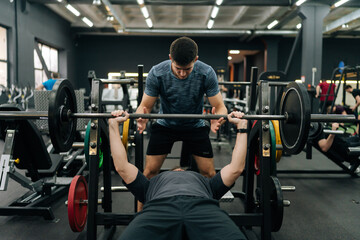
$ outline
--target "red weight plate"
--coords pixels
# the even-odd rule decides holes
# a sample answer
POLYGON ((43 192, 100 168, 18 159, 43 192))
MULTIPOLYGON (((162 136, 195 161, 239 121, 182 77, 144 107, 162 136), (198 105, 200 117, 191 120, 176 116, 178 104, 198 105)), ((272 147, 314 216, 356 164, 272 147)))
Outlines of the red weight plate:
POLYGON ((84 228, 86 224, 87 216, 87 202, 83 201, 88 199, 88 188, 86 180, 82 175, 76 175, 71 182, 68 195, 68 214, 69 224, 73 232, 81 232, 84 228))

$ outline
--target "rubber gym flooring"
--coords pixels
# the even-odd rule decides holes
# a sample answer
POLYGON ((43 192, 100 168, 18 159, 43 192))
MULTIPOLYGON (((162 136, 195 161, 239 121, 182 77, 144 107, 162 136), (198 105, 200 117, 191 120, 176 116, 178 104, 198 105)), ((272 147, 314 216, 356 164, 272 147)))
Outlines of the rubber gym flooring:
MULTIPOLYGON (((360 227, 359 223, 360 215, 360 178, 355 178, 345 174, 282 174, 277 175, 282 186, 296 186, 296 192, 283 192, 284 198, 291 201, 291 206, 284 209, 284 219, 280 231, 272 234, 272 238, 278 240, 360 240, 360 227)), ((0 216, 0 239, 12 240, 33 239, 39 240, 76 239, 86 239, 86 232, 73 233, 68 224, 67 209, 64 203, 67 199, 66 195, 51 205, 57 221, 47 221, 40 217, 29 216, 25 217, 11 216, 0 216)), ((279 170, 298 170, 302 169, 315 170, 339 170, 341 169, 314 148, 313 150, 313 160, 306 160, 304 151, 297 155, 283 157, 277 166, 279 170)), ((133 213, 134 200, 130 193, 123 192, 121 193, 113 193, 113 213, 133 213)), ((8 190, 0 193, 0 204, 4 206, 23 195, 27 190, 9 178, 8 190)), ((214 144, 215 166, 220 168, 230 161, 231 151, 231 145, 221 145, 221 150, 214 144)), ((230 213, 239 213, 243 212, 240 200, 236 199, 232 202, 221 202, 221 207, 230 213)), ((162 167, 170 167, 179 165, 179 161, 175 159, 167 159, 162 167)), ((252 240, 260 237, 260 228, 254 228, 248 233, 252 240)), ((180 144, 176 143, 170 156, 176 157, 180 155, 180 144)), ((113 239, 117 239, 126 226, 117 226, 113 239)), ((121 178, 114 173, 112 179, 113 185, 121 185, 121 178)), ((102 238, 103 226, 98 226, 98 239, 102 238)), ((241 190, 241 177, 233 189, 241 190)), ((102 177, 98 186, 102 186, 102 177)))

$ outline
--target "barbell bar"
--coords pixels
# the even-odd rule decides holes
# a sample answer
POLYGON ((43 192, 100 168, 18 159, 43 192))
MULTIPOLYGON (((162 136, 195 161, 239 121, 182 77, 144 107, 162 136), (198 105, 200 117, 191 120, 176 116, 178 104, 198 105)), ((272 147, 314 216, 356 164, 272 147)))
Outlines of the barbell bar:
MULTIPOLYGON (((208 119, 206 120, 214 119, 218 119, 222 118, 227 119, 227 115, 222 115, 210 114, 206 115, 200 114, 144 114, 132 113, 128 115, 130 119, 136 119, 140 118, 147 119, 208 119)), ((40 119, 45 120, 49 118, 48 112, 44 111, 25 112, 5 111, 0 111, 0 119, 40 119)), ((350 115, 341 115, 311 114, 311 122, 360 122, 354 116, 350 115)), ((287 122, 297 121, 286 113, 283 115, 244 115, 242 119, 253 120, 283 120, 287 122)), ((105 118, 107 119, 115 117, 110 113, 73 113, 69 111, 64 115, 63 120, 66 120, 72 118, 105 118)))
MULTIPOLYGON (((310 114, 310 102, 308 94, 304 85, 300 83, 292 82, 287 85, 281 100, 280 109, 281 114, 277 115, 262 114, 258 115, 244 115, 243 118, 249 120, 279 120, 280 124, 280 135, 282 142, 285 151, 291 154, 297 154, 302 150, 306 143, 310 126, 310 122, 359 122, 354 116, 348 115, 336 115, 310 114)), ((56 152, 65 152, 71 149, 74 139, 76 128, 76 118, 110 118, 115 117, 108 113, 77 113, 75 94, 71 84, 68 80, 56 81, 49 98, 49 111, 36 112, 18 111, 0 111, 0 119, 47 119, 49 124, 49 133, 56 152)), ((227 119, 227 115, 210 115, 196 114, 143 114, 131 113, 129 117, 133 119, 143 118, 144 119, 218 119, 222 118, 227 119)), ((270 109, 266 106, 261 113, 267 113, 270 109)))

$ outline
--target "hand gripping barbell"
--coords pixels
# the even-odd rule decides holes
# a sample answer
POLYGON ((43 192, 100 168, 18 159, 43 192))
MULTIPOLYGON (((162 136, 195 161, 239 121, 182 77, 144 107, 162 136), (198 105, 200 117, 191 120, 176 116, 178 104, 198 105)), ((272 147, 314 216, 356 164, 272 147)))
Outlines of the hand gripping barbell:
MULTIPOLYGON (((306 143, 310 127, 310 121, 321 122, 357 122, 354 116, 346 115, 335 115, 311 114, 310 102, 308 94, 303 84, 295 82, 291 82, 286 87, 283 93, 280 105, 280 115, 244 115, 243 118, 250 120, 279 120, 280 124, 280 134, 284 150, 290 154, 297 154, 302 150, 306 143)), ((77 113, 75 93, 70 81, 66 80, 56 82, 49 97, 49 105, 48 112, 18 112, 0 111, 0 119, 48 119, 49 131, 52 143, 57 152, 65 152, 71 149, 75 135, 77 118, 110 118, 115 117, 108 113, 77 113)), ((147 119, 218 119, 222 117, 226 119, 227 115, 178 114, 138 114, 134 113, 129 116, 132 119, 142 118, 147 119)), ((264 113, 269 111, 265 108, 264 113)))

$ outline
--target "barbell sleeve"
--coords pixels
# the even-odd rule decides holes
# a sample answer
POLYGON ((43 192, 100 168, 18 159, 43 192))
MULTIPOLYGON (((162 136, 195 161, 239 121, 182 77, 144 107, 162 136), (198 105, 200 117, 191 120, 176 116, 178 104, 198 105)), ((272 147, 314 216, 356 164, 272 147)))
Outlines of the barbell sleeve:
POLYGON ((48 112, 46 111, 29 112, 25 111, 0 111, 0 119, 40 119, 42 118, 47 119, 48 117, 48 112))
POLYGON ((349 115, 331 114, 311 114, 311 121, 314 122, 358 122, 354 115, 349 115))

